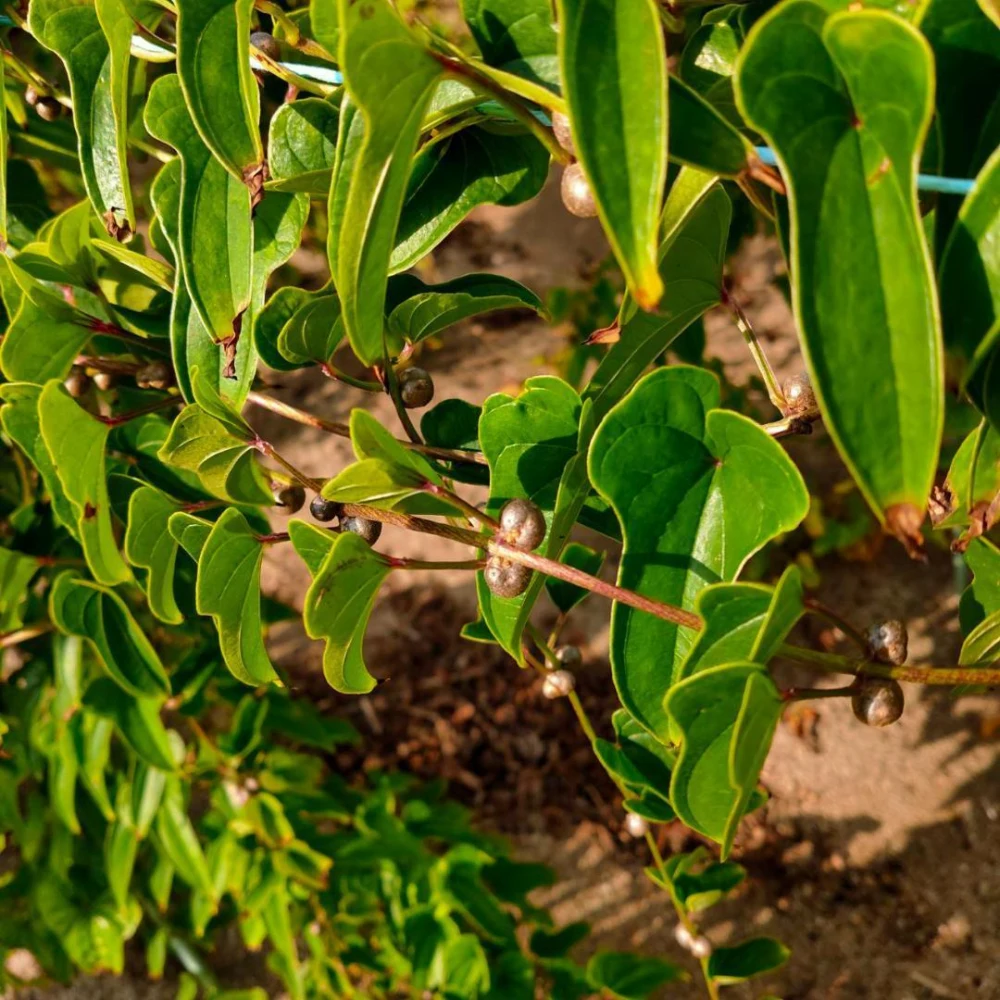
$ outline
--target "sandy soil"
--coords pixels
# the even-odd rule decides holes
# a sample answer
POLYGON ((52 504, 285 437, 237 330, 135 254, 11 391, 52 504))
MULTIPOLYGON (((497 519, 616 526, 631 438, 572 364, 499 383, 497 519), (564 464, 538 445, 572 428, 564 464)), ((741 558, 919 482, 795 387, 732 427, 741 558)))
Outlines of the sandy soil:
MULTIPOLYGON (((705 931, 717 943, 758 933, 776 934, 795 951, 789 967, 767 982, 726 992, 740 998, 774 993, 788 1000, 929 1000, 933 998, 1000 998, 1000 746, 994 738, 997 698, 924 695, 911 687, 907 712, 901 724, 883 732, 858 726, 843 702, 817 702, 786 715, 764 775, 772 800, 741 834, 738 856, 752 876, 736 898, 706 915, 705 931)), ((527 809, 516 840, 519 855, 552 863, 562 878, 543 898, 561 920, 590 919, 598 947, 632 947, 682 960, 674 941, 670 912, 642 874, 643 854, 620 833, 612 786, 598 777, 585 789, 559 785, 568 808, 550 819, 551 789, 527 809), (567 814, 582 818, 567 827, 567 814)), ((579 281, 579 274, 606 252, 598 227, 565 215, 550 185, 536 206, 509 210, 480 210, 434 257, 434 277, 485 268, 514 276, 540 291, 579 281)), ((951 557, 935 551, 926 565, 911 563, 894 544, 885 543, 872 562, 821 561, 819 596, 860 623, 882 616, 904 617, 911 627, 911 662, 947 662, 958 650, 951 557)), ((515 390, 527 375, 549 370, 565 334, 532 321, 471 324, 450 332, 420 362, 433 372, 440 399, 455 396, 477 403, 494 390, 515 390)), ((441 614, 420 613, 421 602, 398 591, 427 584, 420 574, 396 574, 372 621, 370 665, 379 673, 415 683, 428 668, 398 652, 421 642, 460 679, 469 662, 468 646, 431 633, 441 614)), ((787 376, 800 367, 794 331, 784 300, 771 281, 777 259, 771 244, 755 238, 736 261, 736 280, 776 368, 787 376)), ((315 476, 332 474, 350 456, 345 443, 256 412, 253 421, 291 460, 315 476)), ((275 377, 281 395, 334 420, 370 399, 311 374, 275 377)), ((608 690, 605 651, 607 605, 592 599, 572 627, 590 660, 581 687, 608 690)), ((740 335, 722 314, 707 319, 708 355, 721 359, 727 378, 742 384, 753 374, 740 335)), ((817 491, 845 476, 821 432, 789 447, 817 491)), ((29 992, 25 996, 122 1000, 170 995, 157 988, 127 979, 81 983, 69 991, 29 992)), ((308 578, 292 552, 277 548, 267 560, 263 584, 277 596, 298 603, 308 578)), ((319 651, 290 626, 273 635, 273 654, 302 678, 319 671, 319 651)), ((379 548, 401 555, 446 558, 450 547, 388 529, 379 548)), ((475 606, 471 585, 465 576, 434 574, 455 622, 475 606)), ((378 745, 378 713, 368 704, 366 738, 378 745)), ((392 427, 392 411, 381 398, 370 408, 392 427)), ((684 834, 667 828, 663 846, 683 846, 684 834)), ((681 998, 703 995, 692 985, 670 993, 681 998)), ((837 637, 814 629, 809 638, 830 644, 837 637)), ((541 697, 528 690, 519 703, 541 697)))

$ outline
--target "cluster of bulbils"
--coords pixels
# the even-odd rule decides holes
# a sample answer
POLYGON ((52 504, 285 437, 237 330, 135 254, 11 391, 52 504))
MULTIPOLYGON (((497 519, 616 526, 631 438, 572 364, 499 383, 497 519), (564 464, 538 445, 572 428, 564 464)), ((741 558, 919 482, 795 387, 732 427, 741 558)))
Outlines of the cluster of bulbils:
MULTIPOLYGON (((513 499, 504 504, 500 512, 495 540, 520 551, 529 552, 537 548, 543 541, 546 531, 546 522, 539 508, 529 500, 513 499)), ((493 553, 487 560, 484 572, 485 581, 492 593, 504 598, 512 598, 520 595, 526 590, 531 578, 532 570, 523 564, 493 553)))
MULTIPOLYGON (((118 384, 118 375, 112 372, 98 371, 91 377, 83 366, 74 366, 64 381, 64 387, 74 400, 84 397, 92 385, 102 392, 110 391, 118 384)), ((141 389, 166 390, 174 384, 173 370, 167 362, 153 361, 138 368, 133 374, 137 387, 141 389)))
POLYGON ((34 108, 39 117, 46 121, 51 122, 57 120, 63 114, 63 105, 53 96, 40 94, 36 88, 29 85, 24 92, 24 100, 27 105, 34 108))
MULTIPOLYGON (((853 683, 852 708, 858 720, 869 726, 882 727, 892 724, 900 718, 904 709, 904 694, 900 685, 894 678, 860 677, 853 683)), ((869 660, 894 666, 902 665, 907 658, 908 634, 904 623, 898 620, 884 620, 872 624, 865 635, 869 660)))
MULTIPOLYGON (((561 196, 565 207, 572 214, 581 218, 592 218, 598 216, 597 208, 592 189, 579 163, 574 161, 564 169, 561 184, 561 196)), ((569 117, 556 111, 552 116, 552 127, 554 136, 561 147, 572 156, 575 156, 575 148, 572 138, 569 117)))

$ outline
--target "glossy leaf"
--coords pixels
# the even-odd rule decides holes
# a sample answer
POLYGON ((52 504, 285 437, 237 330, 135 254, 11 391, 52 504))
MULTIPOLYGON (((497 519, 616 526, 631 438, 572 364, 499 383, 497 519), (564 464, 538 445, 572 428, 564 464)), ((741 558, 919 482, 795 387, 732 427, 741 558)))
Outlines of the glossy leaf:
MULTIPOLYGON (((194 306, 213 341, 234 347, 240 332, 242 317, 250 304, 253 239, 250 192, 242 181, 230 173, 210 154, 185 104, 180 81, 175 74, 159 78, 151 88, 145 111, 145 124, 152 135, 176 149, 182 165, 176 255, 194 306)), ((237 120, 230 107, 224 108, 226 117, 237 120)), ((219 3, 213 0, 203 5, 206 11, 219 3)), ((221 110, 224 106, 216 95, 214 105, 221 110)), ((231 7, 233 0, 222 0, 223 4, 231 7)), ((235 66, 222 70, 226 76, 235 66)), ((199 0, 191 6, 202 6, 199 0)))
POLYGON ((729 121, 692 87, 676 76, 671 76, 669 85, 670 117, 669 151, 671 160, 726 177, 736 178, 745 170, 753 153, 752 145, 729 121))
POLYGON ((485 61, 493 66, 540 83, 558 85, 559 79, 557 52, 558 35, 553 24, 553 9, 549 0, 462 0, 462 12, 485 61))
POLYGON ((0 633, 13 631, 23 625, 22 605, 29 584, 40 567, 36 558, 4 548, 0 552, 0 633))
POLYGON ((155 824, 155 832, 160 846, 179 876, 192 888, 214 899, 216 894, 206 858, 185 806, 179 782, 173 778, 168 780, 165 794, 155 824))
POLYGON ((666 291, 661 309, 651 314, 640 312, 627 300, 621 311, 619 339, 609 350, 588 384, 584 397, 593 401, 595 417, 600 420, 628 391, 644 371, 692 323, 720 301, 723 262, 732 211, 730 200, 713 176, 687 168, 682 170, 673 184, 664 209, 659 269, 666 291))
POLYGON ((475 207, 485 204, 504 206, 518 205, 538 195, 548 177, 549 153, 538 141, 520 126, 469 126, 447 139, 430 145, 416 155, 391 255, 390 270, 395 274, 411 267, 433 250, 475 207))
POLYGON ((204 143, 221 164, 238 180, 249 185, 260 184, 264 158, 259 129, 260 105, 258 87, 250 66, 249 38, 252 0, 177 0, 177 72, 190 115, 204 143))
POLYGON ((666 698, 666 710, 681 736, 681 746, 670 788, 671 801, 679 816, 687 825, 720 843, 723 860, 729 852, 738 823, 749 805, 784 703, 765 669, 756 664, 738 663, 712 668, 690 676, 672 688, 666 698))
POLYGON ((973 572, 973 579, 962 595, 959 607, 959 618, 962 632, 967 635, 986 617, 1000 611, 1000 550, 991 542, 981 537, 972 540, 964 555, 967 566, 973 572))
POLYGON ((264 548, 241 511, 229 507, 213 526, 200 554, 196 588, 196 605, 199 613, 212 616, 217 629, 224 661, 232 674, 243 683, 254 685, 265 684, 277 678, 263 642, 260 606, 260 569, 264 548))
POLYGON ((403 25, 388 0, 375 0, 361 5, 339 0, 341 35, 340 60, 349 94, 364 117, 365 131, 362 146, 351 166, 345 212, 339 227, 335 282, 342 305, 345 329, 353 349, 363 364, 373 364, 382 358, 382 326, 388 265, 422 118, 440 74, 439 66, 403 25))
POLYGON ((943 372, 940 335, 929 256, 920 224, 916 194, 918 156, 932 113, 933 65, 929 47, 916 30, 890 14, 874 10, 829 13, 810 0, 795 0, 771 11, 752 30, 740 58, 736 95, 747 120, 766 137, 778 156, 790 195, 792 299, 813 383, 826 426, 876 515, 909 547, 920 546, 919 529, 933 480, 943 420, 943 372), (791 100, 775 101, 774 80, 798 78, 791 100))
POLYGON ((129 562, 148 571, 145 588, 150 610, 163 621, 177 625, 184 619, 174 596, 174 576, 178 546, 168 530, 169 518, 180 509, 177 504, 164 494, 152 487, 142 486, 132 494, 129 502, 128 523, 124 546, 125 555, 129 562))
POLYGON ((316 573, 305 597, 303 619, 307 634, 312 638, 326 640, 323 661, 324 676, 333 688, 343 693, 360 694, 372 690, 376 682, 366 668, 362 654, 364 634, 377 594, 391 569, 362 538, 352 533, 343 533, 337 537, 316 573))
POLYGON ((308 298, 292 315, 281 329, 277 339, 277 349, 285 360, 296 366, 328 363, 345 336, 339 300, 335 294, 324 294, 316 293, 308 298))
POLYGON ((113 722, 123 738, 143 762, 162 771, 174 770, 176 766, 168 733, 160 717, 163 702, 162 698, 136 697, 128 693, 108 678, 99 678, 89 686, 84 697, 84 705, 87 710, 113 722))
POLYGON ((604 989, 612 996, 621 1000, 645 1000, 666 984, 683 980, 686 976, 679 967, 659 959, 642 957, 628 952, 597 952, 587 964, 587 976, 595 987, 604 989))
POLYGON ((73 508, 77 530, 88 566, 98 582, 111 586, 131 580, 131 573, 118 550, 112 526, 105 465, 105 449, 110 427, 91 416, 74 401, 59 382, 53 381, 46 384, 39 397, 38 407, 41 435, 64 493, 73 508))
MULTIPOLYGON (((598 575, 604 562, 605 553, 591 549, 579 543, 573 542, 566 546, 561 555, 561 562, 591 575, 598 575)), ((555 607, 565 615, 590 595, 590 591, 554 578, 547 578, 545 582, 546 590, 555 607)))
MULTIPOLYGON (((689 609, 700 591, 711 583, 735 579, 746 560, 773 537, 794 527, 808 512, 808 495, 799 473, 780 446, 755 423, 733 412, 718 410, 719 388, 713 376, 702 370, 676 366, 651 372, 602 422, 592 443, 589 459, 590 479, 597 491, 613 506, 623 529, 624 549, 617 584, 689 609)), ((623 705, 645 726, 666 742, 670 738, 662 701, 694 639, 694 635, 658 618, 615 604, 612 617, 611 654, 613 675, 623 705)))
POLYGON ((109 673, 124 690, 138 697, 169 693, 169 685, 164 668, 155 650, 121 599, 114 591, 95 582, 83 579, 73 572, 64 572, 53 583, 49 601, 52 620, 62 632, 88 639, 109 673))
POLYGON ((397 340, 416 344, 465 319, 507 309, 528 309, 544 314, 543 304, 536 294, 518 282, 498 275, 484 274, 468 274, 438 285, 427 285, 414 276, 406 275, 394 280, 393 293, 399 293, 400 299, 387 317, 387 334, 397 340))
POLYGON ((29 12, 29 28, 36 38, 59 55, 65 65, 69 77, 82 173, 90 200, 112 234, 126 239, 136 227, 126 159, 128 80, 122 70, 122 48, 116 44, 116 52, 111 51, 94 5, 73 0, 33 0, 29 12))
POLYGON ((569 108, 576 154, 593 191, 601 220, 633 295, 644 310, 654 308, 664 292, 657 266, 658 226, 667 174, 668 117, 666 56, 658 9, 654 0, 638 0, 626 5, 610 0, 558 0, 561 78, 569 108))
POLYGON ((169 518, 168 529, 175 540, 194 561, 198 561, 212 528, 211 523, 183 511, 174 514, 169 518))
POLYGON ((736 122, 740 121, 733 90, 733 81, 741 39, 738 27, 726 19, 710 23, 706 19, 687 41, 681 56, 679 71, 681 77, 688 85, 719 110, 728 119, 736 122))
POLYGON ((267 183, 267 189, 290 192, 303 192, 315 197, 328 195, 335 156, 338 128, 338 110, 330 101, 317 98, 307 98, 286 104, 279 108, 270 122, 268 145, 268 161, 271 179, 267 183))
POLYGON ((785 964, 791 955, 789 949, 776 939, 767 937, 749 939, 735 946, 716 948, 709 959, 708 972, 712 979, 720 985, 727 985, 739 983, 756 976, 771 972, 785 964))

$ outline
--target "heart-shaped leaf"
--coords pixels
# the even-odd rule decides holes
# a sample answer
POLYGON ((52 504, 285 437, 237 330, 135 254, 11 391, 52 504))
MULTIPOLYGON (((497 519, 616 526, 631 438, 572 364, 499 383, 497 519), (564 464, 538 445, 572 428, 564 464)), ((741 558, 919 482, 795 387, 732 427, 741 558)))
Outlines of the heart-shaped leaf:
POLYGON ((740 56, 737 98, 747 120, 767 138, 777 154, 790 195, 792 300, 816 395, 828 430, 877 516, 912 550, 921 544, 919 528, 933 481, 943 421, 943 372, 940 335, 929 255, 921 227, 916 194, 918 155, 931 119, 933 92, 933 62, 928 45, 914 28, 887 12, 872 10, 831 13, 811 0, 795 0, 772 10, 755 25, 740 56), (794 102, 774 101, 775 79, 799 79, 794 102))
POLYGON ((126 160, 128 81, 127 68, 129 35, 119 38, 112 53, 94 5, 73 0, 33 0, 29 12, 29 29, 40 42, 57 53, 65 65, 69 78, 83 177, 91 201, 111 234, 126 240, 136 227, 126 160))
POLYGON ((646 1000, 663 986, 672 982, 684 981, 685 974, 681 968, 663 960, 638 956, 629 952, 597 952, 587 963, 587 976, 595 988, 608 991, 610 995, 621 1000, 646 1000))
POLYGON ((666 710, 681 736, 679 755, 672 776, 670 791, 672 805, 685 824, 720 843, 723 860, 729 852, 736 829, 751 800, 784 703, 765 669, 758 664, 736 663, 704 670, 691 676, 671 688, 665 700, 666 710))
POLYGON ((343 693, 356 694, 365 693, 373 689, 377 681, 368 673, 362 654, 364 634, 378 591, 392 569, 361 537, 349 532, 338 535, 315 575, 305 598, 303 620, 308 636, 326 641, 323 659, 324 676, 334 689, 343 693))
MULTIPOLYGON (((711 583, 734 579, 747 559, 773 537, 794 527, 808 511, 808 493, 796 468, 779 445, 755 423, 736 413, 716 409, 720 390, 714 376, 701 369, 674 367, 652 371, 603 420, 592 442, 589 459, 591 483, 612 506, 622 526, 624 545, 618 585, 675 605, 691 608, 698 593, 711 583)), ((679 675, 680 665, 696 636, 671 623, 616 603, 612 614, 611 655, 613 675, 623 705, 661 740, 670 741, 662 698, 679 675)))
POLYGON ((258 191, 263 182, 264 157, 259 128, 260 106, 258 86, 250 66, 249 36, 253 0, 177 0, 177 71, 191 118, 205 144, 233 177, 258 191))
POLYGON ((171 771, 177 769, 168 733, 159 715, 164 703, 164 698, 138 697, 127 692, 107 678, 99 678, 90 684, 84 697, 83 703, 86 710, 112 722, 126 742, 142 761, 161 771, 171 771))
POLYGON ((125 555, 129 562, 147 570, 146 594, 150 609, 159 619, 177 625, 184 619, 174 596, 174 575, 178 545, 169 532, 169 519, 179 509, 177 504, 160 491, 148 486, 142 486, 133 493, 129 501, 128 524, 124 546, 125 555))
POLYGON ((315 197, 328 196, 336 149, 338 129, 338 110, 330 101, 317 98, 307 98, 281 106, 270 122, 268 145, 268 160, 271 178, 267 183, 268 190, 305 193, 315 197))
POLYGON ((544 308, 538 296, 519 282, 498 275, 484 274, 469 274, 438 285, 427 285, 411 274, 394 279, 390 294, 397 302, 387 317, 387 334, 397 340, 416 344, 465 319, 507 309, 529 309, 544 314, 544 308))
POLYGON ((603 226, 633 295, 643 309, 653 309, 663 296, 663 285, 657 268, 658 228, 667 173, 668 121, 666 53, 657 4, 652 0, 636 0, 626 5, 610 0, 557 0, 561 78, 569 107, 575 152, 590 184, 603 226))
POLYGON ((119 596, 109 588, 82 578, 71 571, 58 576, 52 587, 49 604, 52 620, 63 633, 88 639, 110 675, 125 692, 136 697, 150 697, 169 694, 169 684, 165 670, 155 650, 119 596))
POLYGON ((388 0, 372 0, 361 5, 339 0, 341 33, 340 60, 348 92, 364 119, 364 139, 347 175, 335 178, 334 186, 346 184, 346 207, 339 226, 336 259, 331 265, 342 306, 345 330, 355 353, 364 364, 373 364, 383 357, 382 331, 387 271, 422 118, 441 73, 439 66, 403 25, 388 0))
POLYGON ((735 946, 715 948, 708 961, 708 973, 714 981, 720 985, 730 985, 739 983, 756 976, 771 972, 779 968, 787 962, 791 954, 788 948, 778 940, 768 937, 759 937, 742 942, 735 946))
POLYGON ((106 475, 105 449, 110 428, 81 408, 57 380, 45 384, 38 401, 39 424, 43 441, 63 491, 73 509, 77 531, 89 567, 97 582, 111 586, 131 580, 131 574, 118 549, 112 526, 106 475))
MULTIPOLYGON (((145 125, 152 135, 176 149, 181 162, 181 180, 175 252, 193 303, 212 340, 225 345, 234 361, 243 314, 250 305, 253 238, 250 193, 245 184, 226 170, 210 152, 189 113, 177 75, 159 77, 151 87, 145 113, 145 125)), ((226 119, 235 120, 231 106, 225 109, 226 119)), ((212 104, 219 109, 224 108, 217 95, 212 104)), ((228 76, 228 68, 220 74, 228 76)), ((218 3, 206 3, 206 8, 218 3)))
POLYGON ((532 135, 519 126, 489 124, 464 128, 456 134, 422 149, 415 158, 390 261, 390 272, 397 273, 410 268, 429 253, 478 205, 514 206, 535 197, 541 190, 548 175, 550 154, 532 135))
POLYGON ((463 15, 486 62, 495 67, 545 85, 559 87, 559 74, 557 51, 558 36, 553 21, 553 10, 549 0, 462 0, 463 15))
POLYGON ((211 615, 218 631, 223 658, 231 673, 243 683, 254 685, 269 683, 277 678, 263 642, 260 606, 260 568, 263 557, 263 546, 242 513, 234 508, 228 508, 214 525, 200 553, 196 589, 196 604, 199 614, 211 615))

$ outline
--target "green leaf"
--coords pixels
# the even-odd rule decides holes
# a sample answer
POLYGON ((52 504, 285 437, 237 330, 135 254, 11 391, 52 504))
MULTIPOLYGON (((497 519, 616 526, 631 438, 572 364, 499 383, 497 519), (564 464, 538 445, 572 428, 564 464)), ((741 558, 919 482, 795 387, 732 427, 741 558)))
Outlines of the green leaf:
POLYGON ((0 349, 0 368, 8 380, 41 383, 53 378, 65 379, 75 358, 92 335, 79 313, 52 291, 6 256, 0 259, 0 280, 20 291, 19 304, 13 308, 6 301, 7 311, 11 318, 0 349))
POLYGON ((271 178, 267 183, 268 190, 305 193, 315 197, 328 195, 336 150, 339 117, 337 108, 329 101, 317 98, 306 98, 281 106, 271 119, 268 143, 268 160, 271 178))
POLYGON ((422 118, 441 73, 437 63, 408 32, 387 0, 372 0, 361 5, 339 0, 341 32, 340 59, 348 92, 364 117, 365 129, 362 147, 351 165, 346 206, 339 229, 334 282, 341 299, 345 329, 355 353, 364 364, 372 364, 383 358, 382 326, 388 266, 422 118))
POLYGON ((569 109, 576 154, 593 191, 598 212, 632 294, 645 310, 657 306, 664 289, 657 267, 658 226, 667 176, 668 119, 666 54, 657 6, 654 0, 637 0, 625 6, 612 0, 557 0, 561 76, 569 109))
MULTIPOLYGON (((977 178, 972 191, 963 202, 941 258, 939 283, 940 287, 942 319, 946 348, 964 362, 966 380, 985 361, 1000 337, 1000 149, 989 160, 977 178)), ((982 402, 973 395, 978 406, 982 402)))
POLYGON ((544 314, 542 302, 536 294, 518 282, 498 275, 486 274, 468 274, 438 285, 427 285, 412 275, 401 276, 397 281, 405 280, 403 295, 387 317, 387 334, 398 340, 416 344, 465 319, 507 309, 530 309, 544 314))
POLYGON ((74 401, 58 381, 47 382, 39 397, 38 408, 41 434, 52 463, 66 497, 73 508, 77 530, 88 566, 98 582, 111 586, 130 580, 133 576, 118 550, 112 527, 105 466, 105 449, 110 427, 91 416, 74 401))
POLYGON ((613 996, 622 1000, 645 1000, 661 987, 669 983, 683 981, 686 977, 682 969, 666 961, 640 956, 627 952, 599 952, 590 959, 586 969, 587 975, 595 987, 607 990, 613 996))
POLYGON ((111 739, 115 728, 110 720, 85 715, 82 728, 83 743, 80 772, 80 776, 85 786, 104 817, 109 820, 113 819, 114 813, 108 792, 106 779, 109 769, 111 739))
POLYGON ((160 846, 179 876, 192 888, 215 900, 217 895, 205 855, 186 809, 179 780, 171 777, 167 783, 165 793, 156 819, 155 830, 160 846))
POLYGON ((37 558, 7 549, 0 549, 0 633, 13 631, 23 626, 22 605, 26 596, 27 587, 39 568, 37 558))
MULTIPOLYGON (((490 397, 484 403, 479 432, 482 448, 490 467, 490 494, 485 511, 494 517, 508 500, 518 497, 530 499, 541 509, 549 528, 545 542, 536 551, 550 558, 558 558, 566 537, 562 531, 557 537, 551 529, 564 470, 577 454, 581 411, 580 398, 574 389, 562 380, 551 376, 537 376, 527 380, 524 392, 516 398, 500 392, 490 397)), ((497 597, 487 587, 482 573, 477 573, 477 590, 482 616, 490 631, 505 649, 521 663, 523 655, 520 638, 533 605, 544 584, 544 578, 536 574, 525 593, 515 598, 497 597)))
POLYGON ((539 83, 558 86, 559 76, 557 53, 558 34, 553 23, 553 10, 549 0, 462 0, 463 15, 486 62, 495 67, 539 83))
POLYGON ((875 512, 906 545, 919 546, 919 528, 933 481, 943 422, 943 372, 940 335, 929 255, 921 227, 916 192, 918 157, 932 113, 933 65, 929 46, 915 29, 891 14, 875 10, 829 13, 811 0, 794 0, 771 11, 755 25, 740 56, 736 96, 747 120, 764 135, 777 153, 790 194, 792 299, 804 349, 824 421, 841 454, 875 512), (793 100, 775 101, 775 80, 797 79, 793 100))
POLYGON ((968 527, 967 531, 952 545, 962 551, 971 539, 989 530, 997 519, 1000 489, 1000 433, 984 421, 966 437, 955 454, 943 485, 934 488, 931 518, 934 528, 968 527))
POLYGON ((577 944, 588 936, 590 932, 590 924, 580 921, 568 924, 555 931, 550 931, 543 928, 536 929, 531 935, 530 944, 531 951, 540 958, 547 959, 563 957, 577 944))
POLYGON ((124 966, 124 943, 121 931, 111 914, 103 911, 100 905, 85 909, 76 904, 72 886, 47 869, 43 869, 32 886, 31 892, 33 907, 44 925, 57 939, 73 963, 86 973, 95 974, 108 971, 120 976, 124 966))
POLYGON ((445 399, 424 413, 421 419, 420 429, 427 443, 437 447, 477 451, 481 450, 478 434, 478 426, 483 408, 459 399, 445 399))
MULTIPOLYGON (((182 165, 176 257, 195 307, 212 340, 235 351, 243 315, 250 305, 253 238, 250 190, 211 155, 189 113, 178 77, 172 74, 157 79, 150 90, 145 112, 145 125, 152 135, 176 149, 182 165)), ((215 94, 216 106, 231 122, 237 119, 232 105, 226 107, 215 94)), ((208 9, 220 6, 219 0, 195 1, 184 6, 208 9)), ((219 68, 226 77, 234 67, 219 68)), ((221 0, 223 5, 232 6, 233 0, 221 0)))
POLYGON ((224 661, 232 674, 243 683, 255 685, 269 683, 277 678, 263 642, 260 606, 260 568, 263 557, 263 546, 242 513, 234 508, 228 508, 214 525, 200 554, 196 588, 196 603, 199 614, 211 615, 217 628, 224 661))
MULTIPOLYGON (((604 562, 605 553, 572 541, 562 552, 560 562, 591 575, 598 574, 604 562)), ((590 591, 554 578, 546 578, 545 586, 549 596, 559 611, 565 615, 590 595, 590 591)))
POLYGON ((720 111, 729 120, 738 126, 741 121, 735 102, 733 82, 741 40, 739 29, 727 20, 721 20, 709 23, 707 18, 690 37, 685 46, 680 61, 679 72, 682 79, 693 89, 720 111))
POLYGON ((742 866, 731 862, 710 863, 698 872, 684 871, 676 875, 673 880, 674 891, 688 912, 701 912, 722 899, 745 880, 746 872, 742 866))
POLYGON ((151 487, 143 486, 134 492, 129 500, 128 523, 124 547, 125 554, 129 562, 148 571, 145 588, 150 610, 163 621, 177 625, 183 621, 183 615, 178 607, 174 594, 174 575, 178 546, 169 532, 168 525, 170 517, 179 510, 178 505, 163 493, 151 487))
POLYGON ((959 617, 962 633, 968 635, 983 619, 1000 611, 1000 550, 991 542, 981 537, 972 540, 964 556, 967 566, 975 576, 962 595, 959 607, 959 617))
POLYGON ((700 671, 671 688, 665 700, 666 710, 681 736, 681 746, 670 787, 671 801, 677 813, 687 826, 720 843, 723 860, 730 850, 739 821, 748 809, 783 706, 781 697, 764 668, 757 664, 735 663, 700 671))
MULTIPOLYGON (((711 583, 734 579, 748 558, 774 537, 794 527, 808 512, 808 493, 797 470, 779 444, 750 419, 718 408, 719 388, 714 376, 703 370, 679 366, 654 370, 604 419, 593 440, 589 457, 590 479, 597 491, 611 504, 622 526, 624 545, 618 585, 678 606, 691 608, 698 593, 711 583)), ((679 667, 696 637, 671 623, 616 603, 612 614, 611 653, 613 675, 623 705, 661 740, 670 741, 662 697, 679 675, 679 667)))
POLYGON ((653 314, 636 311, 629 299, 623 304, 618 342, 613 345, 599 365, 583 395, 593 401, 595 418, 599 420, 624 396, 640 376, 688 326, 720 301, 723 263, 732 212, 731 202, 715 177, 684 167, 671 187, 661 221, 660 274, 666 289, 662 307, 653 314))
POLYGON ((174 270, 172 266, 144 255, 119 244, 110 242, 104 239, 90 239, 90 245, 93 250, 113 263, 117 263, 132 271, 150 285, 171 293, 174 287, 174 270))
POLYGON ((299 311, 315 298, 327 294, 325 290, 320 292, 312 292, 293 286, 283 286, 275 291, 267 300, 255 318, 253 329, 254 344, 261 358, 268 367, 280 371, 291 371, 304 365, 291 362, 282 355, 278 348, 279 337, 285 327, 299 311))
POLYGON ((391 570, 363 539, 352 533, 343 533, 337 537, 316 573, 305 597, 303 619, 306 631, 310 638, 327 640, 323 660, 324 675, 334 689, 346 694, 361 694, 372 690, 377 681, 368 673, 362 654, 364 634, 379 589, 391 570))
POLYGON ((317 294, 308 297, 294 312, 281 329, 277 339, 277 348, 283 358, 294 366, 314 365, 328 363, 343 339, 345 333, 341 315, 340 302, 335 294, 317 294))
POLYGON ((323 46, 333 58, 339 50, 339 5, 337 0, 310 0, 309 9, 309 17, 313 32, 316 41, 323 46))
POLYGON ((127 75, 127 41, 124 50, 118 42, 112 53, 94 5, 76 0, 33 0, 29 13, 29 29, 41 43, 58 54, 65 65, 69 78, 82 172, 89 198, 111 234, 127 240, 134 229, 135 220, 126 159, 128 81, 127 75), (123 51, 126 67, 123 73, 122 58, 123 51))
MULTIPOLYGON (((0 117, 0 244, 6 248, 8 241, 8 166, 9 140, 6 109, 0 117)), ((6 94, 6 58, 0 53, 0 94, 6 94)))
POLYGON ((539 194, 548 176, 550 154, 532 135, 519 126, 491 125, 466 127, 447 139, 428 145, 415 158, 390 261, 390 272, 397 273, 410 268, 429 253, 477 206, 489 203, 507 207, 523 203, 539 194))
POLYGON ((708 973, 714 981, 721 985, 735 984, 779 968, 787 962, 791 954, 788 948, 775 938, 761 937, 745 941, 736 946, 715 948, 709 960, 708 973))
POLYGON ((169 694, 169 684, 165 670, 155 650, 121 599, 114 591, 95 582, 83 579, 73 572, 64 572, 55 579, 49 599, 50 614, 57 627, 66 634, 80 636, 89 640, 109 673, 124 690, 138 697, 169 694))
POLYGON ((171 535, 180 546, 194 561, 198 561, 212 528, 211 523, 185 512, 178 512, 169 518, 168 527, 171 535))
POLYGON ((250 66, 249 38, 253 0, 177 0, 177 71, 191 118, 206 146, 234 178, 257 191, 262 182, 264 157, 259 128, 260 106, 258 86, 250 66))
POLYGON ((57 520, 61 523, 76 537, 77 523, 73 506, 66 496, 41 434, 38 405, 42 389, 37 385, 26 383, 9 383, 0 386, 0 422, 4 431, 25 454, 39 473, 47 496, 57 520))
POLYGON ((214 496, 233 502, 257 505, 272 505, 273 497, 255 457, 255 449, 244 435, 236 436, 229 427, 196 404, 185 407, 171 426, 169 434, 159 453, 160 461, 196 473, 205 489, 214 496))
POLYGON ((159 714, 165 701, 161 698, 141 697, 132 696, 108 678, 97 678, 88 688, 83 702, 86 709, 112 722, 126 742, 143 762, 161 771, 173 771, 176 767, 171 742, 159 714))
POLYGON ((670 119, 669 151, 671 160, 722 176, 732 178, 739 177, 748 166, 748 161, 754 154, 751 144, 716 108, 680 78, 671 75, 669 85, 670 119))

